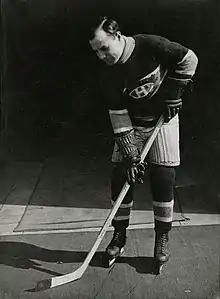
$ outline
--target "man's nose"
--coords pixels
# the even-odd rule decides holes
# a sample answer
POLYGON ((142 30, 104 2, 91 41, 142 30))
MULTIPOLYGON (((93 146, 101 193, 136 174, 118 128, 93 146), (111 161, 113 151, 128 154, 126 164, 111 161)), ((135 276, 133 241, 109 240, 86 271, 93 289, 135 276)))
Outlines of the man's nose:
POLYGON ((106 55, 102 52, 98 51, 97 54, 98 58, 101 60, 105 59, 106 55))

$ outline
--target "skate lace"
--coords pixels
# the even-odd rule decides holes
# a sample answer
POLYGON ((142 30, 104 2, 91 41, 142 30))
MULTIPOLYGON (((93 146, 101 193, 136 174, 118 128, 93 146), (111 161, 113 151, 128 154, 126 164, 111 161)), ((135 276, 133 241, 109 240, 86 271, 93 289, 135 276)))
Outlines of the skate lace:
POLYGON ((112 246, 115 246, 120 245, 120 244, 122 241, 123 234, 120 232, 114 232, 113 237, 111 243, 112 246))
POLYGON ((168 240, 168 237, 166 233, 165 233, 161 235, 158 242, 157 253, 161 253, 164 254, 166 253, 166 249, 168 240))
POLYGON ((120 232, 115 232, 113 236, 112 242, 115 243, 117 243, 119 241, 121 233, 120 235, 120 232))
POLYGON ((167 236, 164 234, 163 233, 161 240, 161 249, 163 253, 165 252, 166 248, 167 240, 167 236))

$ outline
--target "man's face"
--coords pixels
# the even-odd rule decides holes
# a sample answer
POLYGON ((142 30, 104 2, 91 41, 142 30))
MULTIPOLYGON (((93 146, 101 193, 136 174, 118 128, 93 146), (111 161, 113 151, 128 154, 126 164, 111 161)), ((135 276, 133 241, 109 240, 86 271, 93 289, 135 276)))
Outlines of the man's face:
POLYGON ((91 41, 90 39, 90 44, 92 48, 96 53, 99 59, 104 61, 107 65, 113 65, 117 63, 122 54, 124 45, 121 41, 118 36, 114 36, 110 35, 103 30, 103 29, 99 28, 95 33, 95 37, 91 41))

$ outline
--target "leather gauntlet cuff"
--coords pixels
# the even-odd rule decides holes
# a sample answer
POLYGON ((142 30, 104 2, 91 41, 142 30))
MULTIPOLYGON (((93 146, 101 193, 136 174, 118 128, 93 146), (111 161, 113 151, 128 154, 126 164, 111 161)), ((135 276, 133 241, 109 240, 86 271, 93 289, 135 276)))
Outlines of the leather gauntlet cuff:
POLYGON ((181 105, 182 103, 182 99, 167 99, 166 98, 165 103, 171 107, 177 107, 181 105))
POLYGON ((136 145, 136 139, 134 134, 134 130, 132 130, 130 131, 123 134, 124 135, 115 136, 115 140, 117 144, 125 159, 133 159, 133 158, 138 156, 139 154, 139 152, 136 145))
POLYGON ((183 97, 187 89, 189 88, 190 84, 192 81, 191 79, 180 79, 168 77, 164 80, 164 86, 165 92, 164 96, 166 99, 170 99, 177 100, 183 97))

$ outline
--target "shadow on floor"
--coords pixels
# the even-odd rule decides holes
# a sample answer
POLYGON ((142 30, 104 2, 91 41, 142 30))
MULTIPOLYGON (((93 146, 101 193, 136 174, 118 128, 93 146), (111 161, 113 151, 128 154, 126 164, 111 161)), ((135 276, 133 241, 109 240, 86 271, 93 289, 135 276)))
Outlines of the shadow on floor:
MULTIPOLYGON (((115 264, 127 264, 132 267, 136 270, 136 272, 144 274, 150 274, 154 275, 158 274, 157 269, 157 264, 155 261, 153 257, 141 256, 132 257, 123 255, 116 260, 115 264)), ((92 260, 90 264, 90 266, 97 267, 101 267, 108 268, 108 260, 106 259, 105 252, 99 252, 96 253, 92 260)))
MULTIPOLYGON (((89 252, 79 251, 52 250, 40 247, 30 244, 19 242, 0 242, 0 263, 14 268, 29 269, 33 269, 53 275, 58 276, 63 274, 53 271, 44 268, 39 261, 59 264, 66 263, 83 263, 88 253, 89 252)), ((122 256, 117 259, 116 264, 127 264, 136 269, 138 273, 155 274, 156 265, 154 259, 151 257, 132 257, 122 256)), ((99 251, 95 253, 90 264, 91 267, 95 267, 108 268, 108 262, 104 251, 99 251)))

